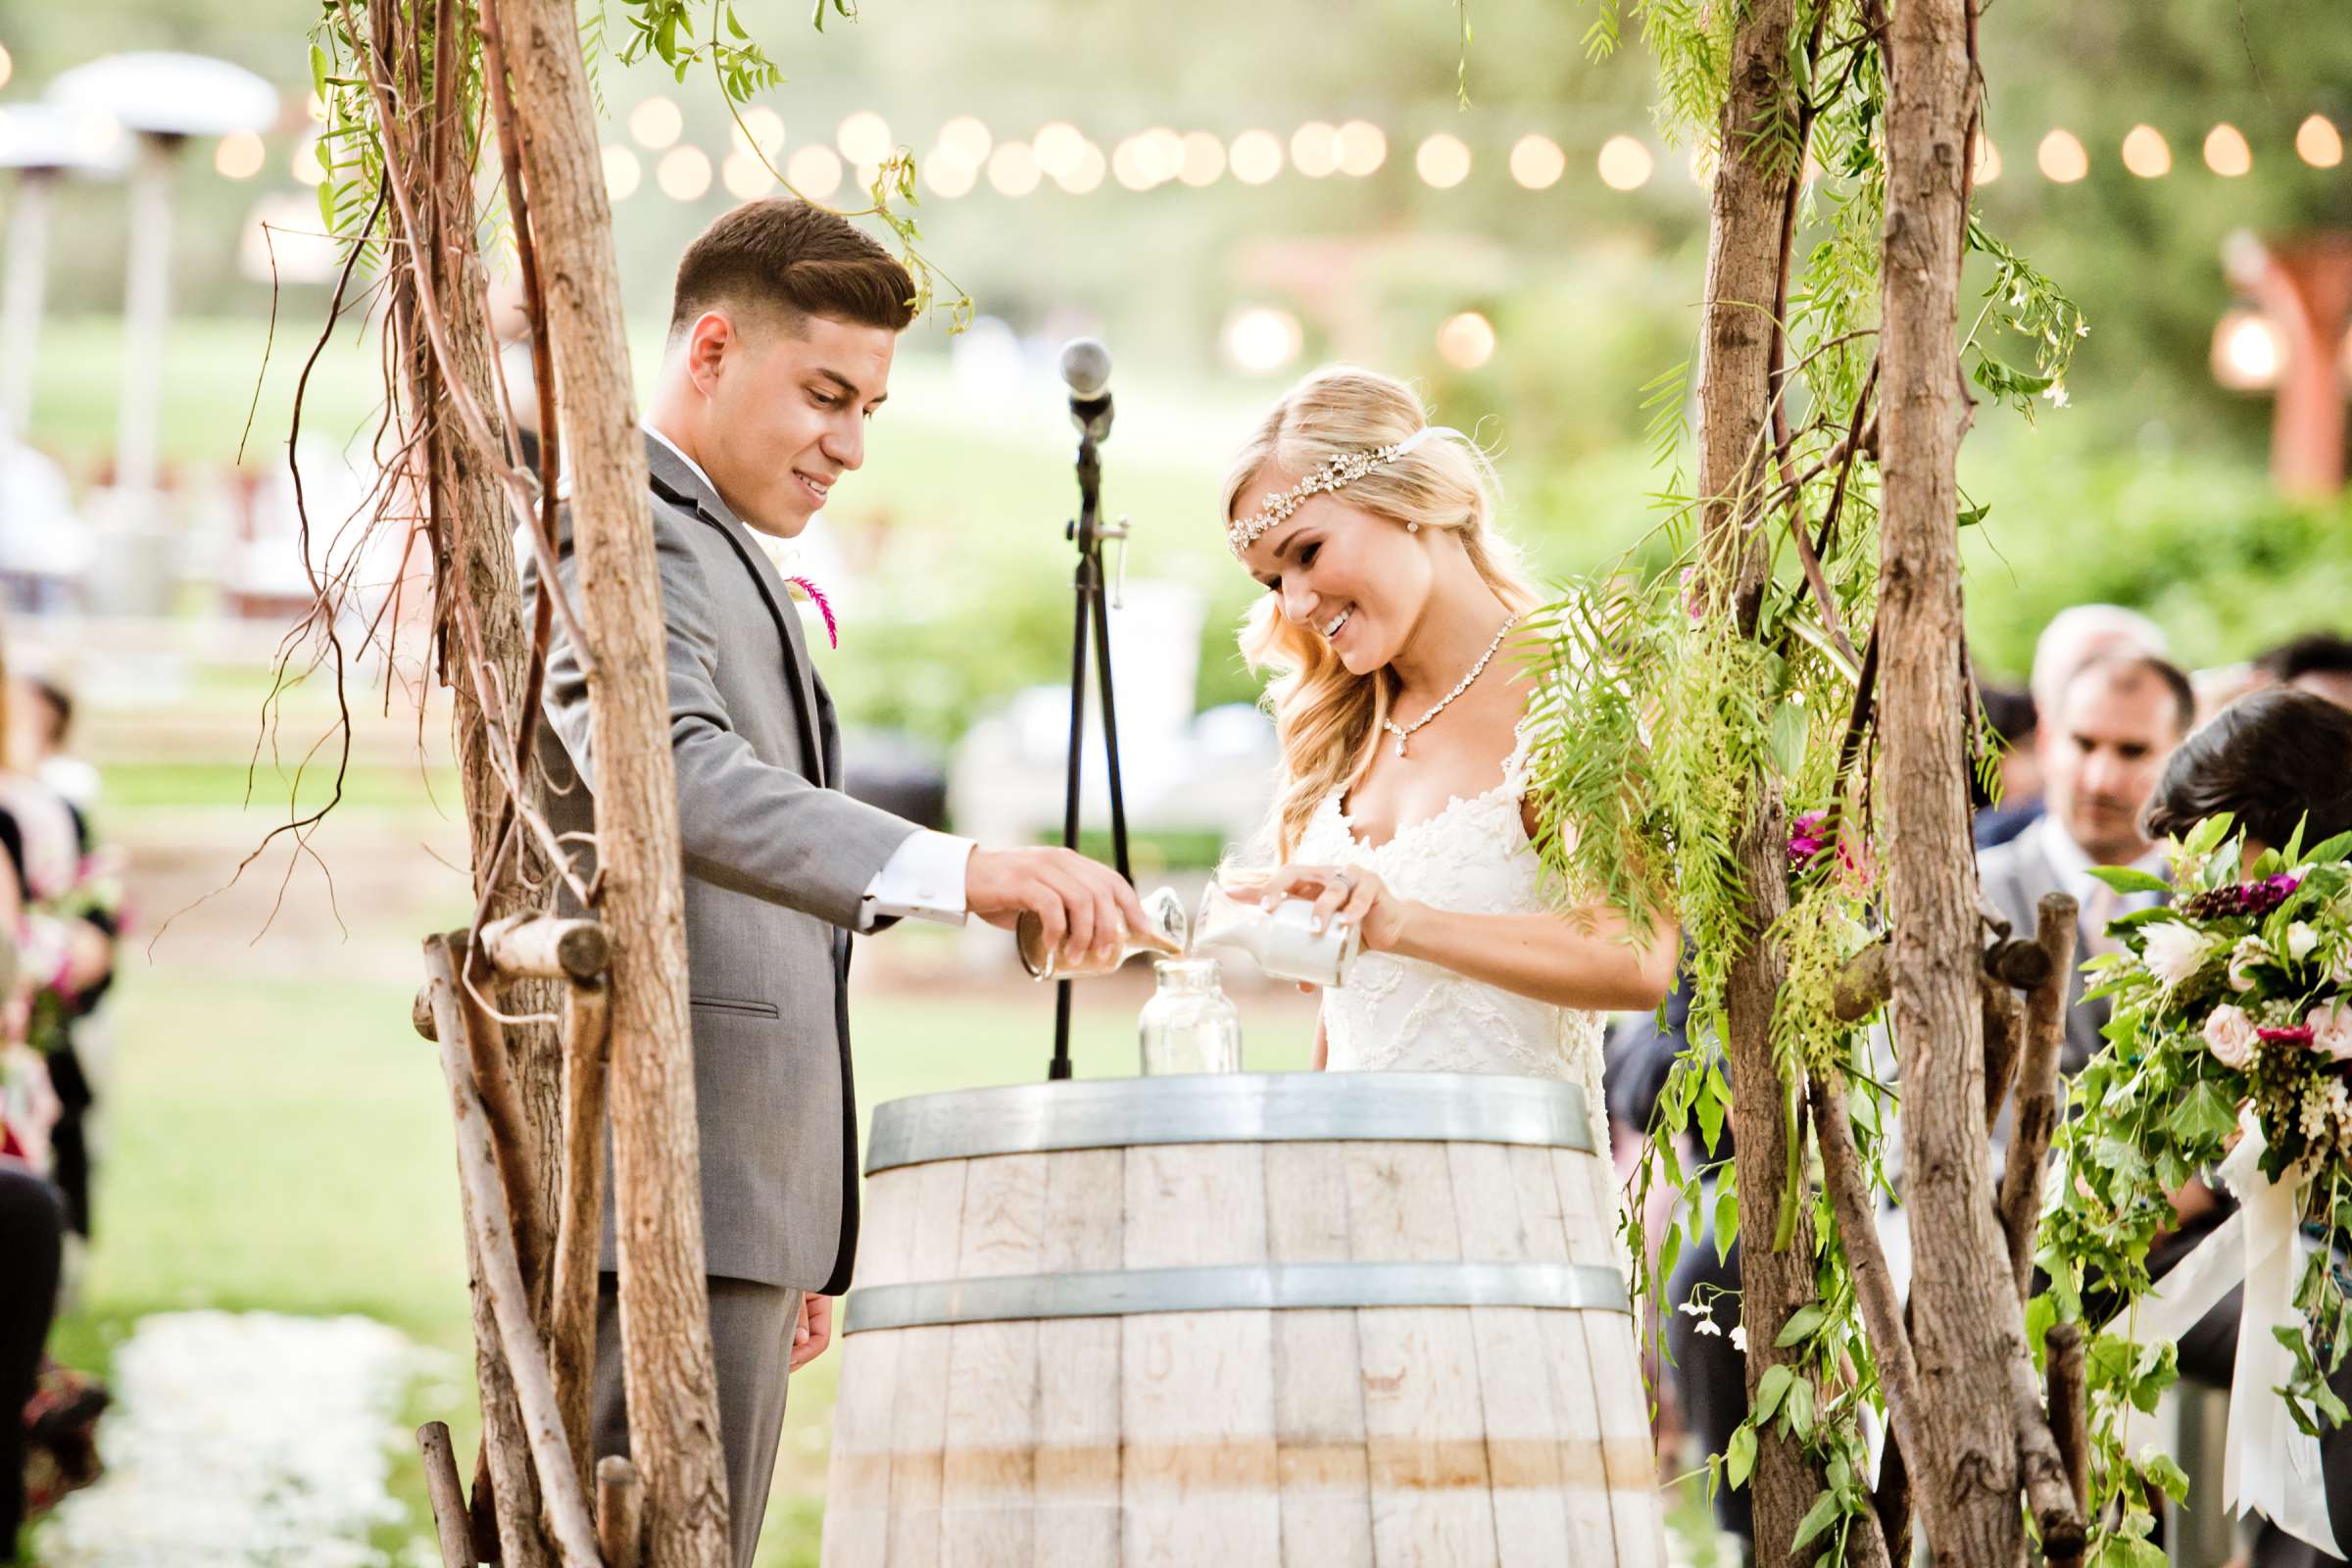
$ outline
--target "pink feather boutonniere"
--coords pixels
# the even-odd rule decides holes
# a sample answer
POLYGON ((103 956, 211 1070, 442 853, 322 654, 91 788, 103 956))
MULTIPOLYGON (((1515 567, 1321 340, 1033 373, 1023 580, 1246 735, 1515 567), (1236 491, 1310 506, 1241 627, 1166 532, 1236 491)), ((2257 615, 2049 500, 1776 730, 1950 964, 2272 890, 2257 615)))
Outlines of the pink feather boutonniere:
POLYGON ((838 649, 838 632, 836 616, 828 599, 812 580, 805 576, 793 575, 786 578, 795 599, 813 603, 820 612, 831 647, 838 649))

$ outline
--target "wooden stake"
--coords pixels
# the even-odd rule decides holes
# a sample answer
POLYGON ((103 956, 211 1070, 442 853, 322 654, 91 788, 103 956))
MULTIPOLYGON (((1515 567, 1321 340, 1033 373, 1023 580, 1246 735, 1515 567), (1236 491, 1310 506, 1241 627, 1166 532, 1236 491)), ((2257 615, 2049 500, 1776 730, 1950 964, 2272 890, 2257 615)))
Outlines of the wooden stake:
MULTIPOLYGON (((540 1151, 507 1054, 504 1027, 484 1000, 495 993, 497 978, 478 953, 469 955, 466 970, 471 985, 457 987, 455 999, 464 1015, 466 1043, 512 1225, 517 1259, 535 1312, 543 1298, 549 1231, 539 1178, 540 1151)), ((453 932, 443 941, 452 955, 465 953, 465 933, 453 932)))
POLYGON ((475 1558, 466 1502, 456 1466, 450 1432, 446 1424, 435 1420, 417 1428, 416 1436, 437 1541, 444 1568, 474 1568, 475 1558))
POLYGON ((473 1055, 449 943, 437 935, 423 945, 445 1072, 450 1084, 462 1181, 466 1194, 482 1287, 494 1314, 552 1533, 564 1568, 595 1568, 600 1560, 584 1495, 567 1446, 542 1343, 531 1320, 530 1302, 502 1202, 502 1188, 472 1066, 473 1055))
POLYGON ((485 924, 480 934, 481 946, 502 976, 583 981, 600 978, 610 966, 611 946, 603 926, 594 920, 560 918, 546 915, 514 914, 485 924))
POLYGON ((2028 1297, 2040 1211, 2047 1152, 2055 1128, 2061 1097, 2060 1058, 2077 924, 2077 904, 2068 894, 2054 892, 2043 897, 2037 908, 2036 944, 2051 959, 2045 979, 2028 996, 2017 1103, 1998 1200, 2014 1287, 2021 1304, 2028 1297))
POLYGON ((606 1568, 639 1568, 642 1554, 642 1482, 629 1458, 611 1454, 597 1461, 596 1474, 599 1542, 605 1557, 606 1568))
POLYGON ((599 1251, 604 1196, 603 1149, 605 1136, 610 1027, 609 992, 602 979, 571 984, 566 1001, 564 1159, 551 1311, 552 1373, 567 1438, 580 1462, 584 1487, 589 1480, 591 1399, 594 1368, 599 1251))

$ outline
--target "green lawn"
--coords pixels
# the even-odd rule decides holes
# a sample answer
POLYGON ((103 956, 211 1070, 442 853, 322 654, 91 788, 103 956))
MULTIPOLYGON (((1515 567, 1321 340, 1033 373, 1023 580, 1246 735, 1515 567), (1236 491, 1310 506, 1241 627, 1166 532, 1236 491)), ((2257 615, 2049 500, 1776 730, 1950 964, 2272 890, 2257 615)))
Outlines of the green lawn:
MULTIPOLYGON (((94 1252, 76 1310, 59 1327, 57 1347, 71 1362, 103 1370, 112 1348, 145 1313, 202 1306, 371 1315, 449 1354, 449 1375, 420 1382, 406 1420, 449 1419, 467 1457, 473 1445, 468 1325, 448 1118, 434 1052, 411 1032, 405 988, 336 979, 261 981, 226 972, 132 965, 115 1004, 117 1051, 94 1252)), ((858 1091, 863 1106, 920 1092, 1040 1078, 1050 1047, 1052 993, 1042 988, 966 997, 861 995, 858 1091)), ((796 1380, 761 1568, 814 1562, 837 1357, 828 1356, 796 1380)), ((1134 993, 1081 1005, 1075 1050, 1082 1076, 1131 1073, 1134 993)), ((1253 1068, 1303 1066, 1312 1016, 1299 1005, 1245 1000, 1253 1068)), ((377 1541, 389 1550, 425 1529, 420 1476, 405 1446, 395 1483, 412 1524, 377 1541)))

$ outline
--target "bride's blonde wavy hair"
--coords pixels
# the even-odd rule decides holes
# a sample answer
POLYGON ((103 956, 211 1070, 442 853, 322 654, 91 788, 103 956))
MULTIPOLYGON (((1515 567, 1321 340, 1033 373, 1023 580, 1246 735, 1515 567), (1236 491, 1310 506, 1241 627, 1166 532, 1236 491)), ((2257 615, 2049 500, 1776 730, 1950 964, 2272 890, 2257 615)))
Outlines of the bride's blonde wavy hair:
MULTIPOLYGON (((1252 672, 1273 671, 1264 701, 1274 719, 1283 762, 1270 824, 1276 854, 1289 858, 1321 800, 1334 789, 1351 786, 1367 768, 1392 697, 1393 676, 1384 668, 1363 677, 1351 674, 1319 632, 1287 621, 1277 595, 1267 594, 1246 613, 1239 645, 1252 672)), ((1298 474, 1315 471, 1331 458, 1397 443, 1429 423, 1421 399, 1407 384, 1375 371, 1340 365, 1315 371, 1284 395, 1234 458, 1222 493, 1226 520, 1257 497, 1250 481, 1269 464, 1298 474)), ((1396 523, 1454 532, 1479 574, 1514 613, 1536 609, 1542 599, 1523 573, 1518 551, 1493 528, 1501 489, 1490 457, 1468 438, 1436 437, 1335 492, 1346 504, 1396 523)))

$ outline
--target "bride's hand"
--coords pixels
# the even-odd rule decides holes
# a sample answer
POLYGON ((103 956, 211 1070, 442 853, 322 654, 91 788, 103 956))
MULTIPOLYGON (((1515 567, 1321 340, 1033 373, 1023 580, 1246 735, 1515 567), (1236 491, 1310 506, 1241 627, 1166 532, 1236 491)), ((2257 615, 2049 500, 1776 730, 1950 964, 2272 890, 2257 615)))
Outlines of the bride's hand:
POLYGON ((1391 891, 1377 874, 1362 866, 1293 864, 1278 868, 1267 880, 1241 894, 1262 904, 1294 897, 1313 899, 1312 928, 1318 933, 1337 921, 1361 927, 1363 948, 1375 952, 1392 951, 1399 942, 1413 905, 1391 891))

